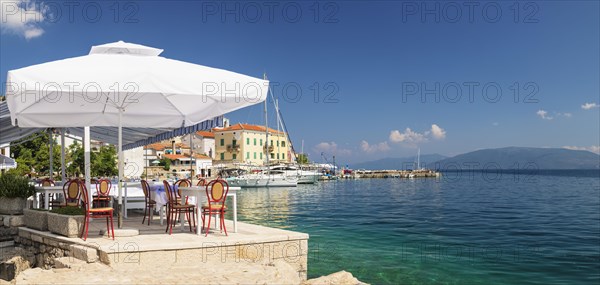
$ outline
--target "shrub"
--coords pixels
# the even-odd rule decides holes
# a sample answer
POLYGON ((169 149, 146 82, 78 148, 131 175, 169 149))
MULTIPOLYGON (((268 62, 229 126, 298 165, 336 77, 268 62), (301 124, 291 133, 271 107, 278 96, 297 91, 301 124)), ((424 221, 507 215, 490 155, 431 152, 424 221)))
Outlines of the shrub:
POLYGON ((85 210, 82 208, 77 207, 73 206, 65 206, 67 207, 63 207, 51 210, 50 212, 53 213, 65 215, 72 215, 70 216, 79 215, 85 215, 85 210))
POLYGON ((35 194, 35 187, 29 183, 29 179, 26 177, 16 175, 11 173, 7 173, 0 176, 0 197, 13 198, 27 198, 35 194))

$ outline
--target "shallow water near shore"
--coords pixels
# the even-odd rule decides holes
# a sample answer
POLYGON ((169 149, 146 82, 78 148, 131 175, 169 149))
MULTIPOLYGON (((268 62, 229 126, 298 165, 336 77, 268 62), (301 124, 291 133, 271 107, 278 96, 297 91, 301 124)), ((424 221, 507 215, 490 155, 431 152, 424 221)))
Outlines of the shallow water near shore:
POLYGON ((362 282, 378 284, 600 284, 600 180, 597 171, 574 172, 570 175, 553 175, 474 173, 465 174, 449 173, 438 179, 365 179, 324 182, 314 185, 300 185, 296 188, 244 189, 238 193, 239 220, 253 223, 310 233, 309 247, 308 276, 312 278, 342 270, 349 271, 362 282))

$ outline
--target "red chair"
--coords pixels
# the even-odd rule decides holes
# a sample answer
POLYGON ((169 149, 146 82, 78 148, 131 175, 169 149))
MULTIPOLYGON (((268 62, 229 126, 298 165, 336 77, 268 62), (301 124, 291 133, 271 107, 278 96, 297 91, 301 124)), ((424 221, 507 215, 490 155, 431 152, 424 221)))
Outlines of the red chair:
POLYGON ((144 223, 147 215, 148 217, 148 225, 150 225, 150 221, 151 221, 153 216, 153 212, 156 206, 156 201, 151 199, 150 194, 150 187, 147 181, 145 180, 141 180, 141 183, 142 187, 145 197, 145 208, 144 217, 142 223, 143 225, 144 223))
POLYGON ((207 204, 202 206, 202 218, 203 224, 202 228, 206 231, 206 235, 207 237, 210 228, 211 220, 212 215, 220 215, 220 221, 221 229, 224 230, 226 235, 228 235, 225 225, 224 219, 224 215, 226 211, 226 207, 225 203, 229 189, 228 183, 225 180, 217 179, 210 182, 206 186, 207 204), (208 215, 208 223, 205 229, 205 226, 206 215, 208 215))
POLYGON ((111 199, 111 197, 109 196, 111 188, 112 185, 110 180, 106 179, 101 179, 97 182, 96 187, 96 196, 93 197, 93 203, 94 207, 98 207, 102 206, 104 207, 108 207, 111 199))
POLYGON ((206 182, 207 183, 205 179, 204 178, 200 178, 197 184, 197 186, 206 186, 206 182))
POLYGON ((90 208, 90 203, 87 190, 85 184, 78 181, 74 182, 79 185, 80 192, 83 199, 85 209, 85 213, 84 232, 82 235, 84 242, 87 238, 89 229, 90 218, 106 218, 107 230, 107 234, 110 238, 111 231, 112 229, 112 238, 114 241, 114 233, 113 212, 113 208, 109 207, 95 208, 90 208), (110 221, 110 228, 109 225, 109 219, 110 221))
POLYGON ((81 183, 78 179, 72 179, 74 180, 70 180, 65 184, 63 186, 63 195, 64 193, 65 203, 61 206, 74 206, 78 207, 79 205, 80 198, 81 194, 79 187, 81 183))
POLYGON ((165 231, 166 233, 168 230, 171 235, 173 226, 180 217, 181 213, 185 213, 187 217, 191 232, 196 228, 195 215, 195 205, 187 204, 182 205, 179 201, 180 198, 178 198, 177 192, 173 190, 168 182, 165 179, 163 182, 167 198, 168 198, 167 207, 167 227, 165 231), (193 220, 193 226, 191 225, 193 220))
MULTIPOLYGON (((180 179, 175 182, 174 185, 178 187, 191 187, 192 185, 191 181, 187 179, 180 179)), ((177 191, 177 195, 180 200, 181 197, 181 190, 178 189, 177 191)), ((185 203, 187 206, 188 202, 188 197, 186 197, 185 203)), ((180 203, 179 201, 178 203, 180 203)))

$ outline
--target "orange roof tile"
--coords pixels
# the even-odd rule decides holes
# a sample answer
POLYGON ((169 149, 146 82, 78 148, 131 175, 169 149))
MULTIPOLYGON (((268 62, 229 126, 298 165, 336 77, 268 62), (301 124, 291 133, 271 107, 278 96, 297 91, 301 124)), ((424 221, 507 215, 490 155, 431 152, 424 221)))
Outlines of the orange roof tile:
POLYGON ((197 130, 196 135, 204 137, 213 138, 215 137, 213 132, 208 131, 198 131, 197 130))
MULTIPOLYGON (((261 132, 265 132, 265 127, 263 126, 247 124, 237 123, 239 124, 232 125, 226 128, 219 129, 215 129, 215 131, 230 131, 243 130, 247 130, 261 132)), ((282 132, 278 131, 271 128, 269 128, 269 133, 281 134, 285 134, 282 132)))
MULTIPOLYGON (((162 156, 171 160, 185 159, 189 159, 191 155, 187 154, 183 155, 179 154, 165 154, 162 156)), ((205 155, 201 154, 194 154, 194 157, 200 159, 211 159, 211 158, 205 155)))

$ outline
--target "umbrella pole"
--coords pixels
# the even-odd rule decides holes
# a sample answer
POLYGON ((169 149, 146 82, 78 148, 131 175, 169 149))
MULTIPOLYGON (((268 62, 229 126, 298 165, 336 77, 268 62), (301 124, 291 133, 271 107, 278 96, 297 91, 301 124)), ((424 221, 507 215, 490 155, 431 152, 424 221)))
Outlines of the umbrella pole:
POLYGON ((124 170, 123 165, 122 137, 122 114, 123 110, 119 107, 118 140, 118 200, 117 211, 118 229, 122 228, 122 219, 123 215, 122 211, 122 192, 123 174, 124 170))
POLYGON ((61 131, 61 180, 63 184, 63 186, 66 181, 66 174, 65 155, 65 131, 64 127, 61 131))
MULTIPOLYGON (((91 127, 88 126, 84 127, 84 139, 83 143, 84 147, 84 162, 85 184, 87 188, 88 196, 88 197, 92 197, 91 188, 91 178, 90 145, 90 128, 91 127)), ((92 205, 90 205, 90 208, 92 208, 92 205)))
POLYGON ((49 135, 49 178, 53 180, 54 180, 53 173, 53 148, 54 150, 53 143, 53 135, 52 130, 50 130, 48 131, 49 135))

